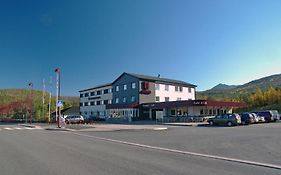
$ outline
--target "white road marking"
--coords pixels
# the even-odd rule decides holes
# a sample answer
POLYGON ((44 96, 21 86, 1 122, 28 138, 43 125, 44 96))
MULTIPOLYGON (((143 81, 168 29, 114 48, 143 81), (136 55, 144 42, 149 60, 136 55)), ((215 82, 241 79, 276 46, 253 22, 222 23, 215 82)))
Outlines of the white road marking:
POLYGON ((163 130, 167 130, 167 128, 165 127, 159 127, 157 128, 153 128, 153 130, 159 130, 157 131, 163 130))
POLYGON ((7 130, 14 130, 12 128, 6 127, 6 128, 3 129, 7 130))
POLYGON ((26 127, 23 129, 32 130, 37 129, 35 128, 26 127))
POLYGON ((19 130, 23 130, 25 128, 16 127, 13 129, 19 130))
POLYGON ((234 158, 225 157, 206 154, 197 153, 193 152, 183 151, 174 149, 170 149, 161 147, 147 145, 124 141, 111 139, 100 137, 89 135, 72 132, 64 132, 67 133, 74 134, 79 136, 83 136, 96 139, 110 142, 117 143, 134 146, 144 148, 150 149, 163 151, 181 154, 207 158, 212 159, 220 160, 238 163, 243 164, 252 165, 256 166, 269 168, 273 169, 277 169, 281 170, 281 165, 279 165, 264 163, 247 160, 238 159, 234 158))

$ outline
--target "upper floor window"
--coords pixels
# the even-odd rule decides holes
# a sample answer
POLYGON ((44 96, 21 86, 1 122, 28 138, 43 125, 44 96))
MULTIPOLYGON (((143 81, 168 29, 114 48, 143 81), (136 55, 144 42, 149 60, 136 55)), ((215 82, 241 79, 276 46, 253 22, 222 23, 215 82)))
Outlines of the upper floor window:
POLYGON ((190 94, 191 92, 191 88, 189 86, 188 91, 190 94))
POLYGON ((101 101, 96 101, 97 106, 98 105, 101 105, 101 101))
POLYGON ((85 97, 88 97, 89 95, 89 93, 85 93, 85 97))
POLYGON ((160 97, 158 96, 156 96, 156 100, 155 98, 156 102, 159 102, 160 101, 160 97))
POLYGON ((179 86, 179 91, 182 92, 183 91, 183 87, 181 86, 179 86))
POLYGON ((103 94, 108 94, 109 93, 109 89, 104 89, 103 92, 103 94))
POLYGON ((169 85, 165 85, 165 91, 169 91, 169 85))
POLYGON ((99 91, 101 90, 97 91, 97 95, 101 95, 101 91, 99 91))
POLYGON ((165 97, 165 102, 168 102, 169 101, 169 97, 165 97))
POLYGON ((133 102, 137 101, 136 100, 135 96, 131 96, 131 101, 133 102))
POLYGON ((116 98, 115 101, 116 104, 120 103, 119 102, 119 98, 116 98))
POLYGON ((95 102, 93 101, 89 103, 91 104, 89 105, 94 106, 95 104, 95 102))
POLYGON ((160 84, 155 84, 155 90, 160 90, 160 84))
POLYGON ((115 89, 116 92, 120 91, 119 90, 119 86, 116 86, 115 89))
POLYGON ((108 103, 108 100, 104 100, 103 103, 105 105, 109 104, 108 103))
POLYGON ((83 96, 82 92, 80 95, 80 98, 84 97, 83 96))
POLYGON ((91 92, 90 95, 93 96, 95 95, 95 92, 91 92))
POLYGON ((135 89, 136 87, 136 83, 134 81, 131 85, 132 89, 135 89))
POLYGON ((84 102, 84 106, 88 106, 88 102, 84 102))
POLYGON ((80 106, 83 106, 83 103, 80 103, 80 106))
POLYGON ((124 91, 127 90, 127 85, 125 83, 123 86, 124 91))
POLYGON ((126 97, 123 97, 123 103, 126 103, 127 100, 126 97))

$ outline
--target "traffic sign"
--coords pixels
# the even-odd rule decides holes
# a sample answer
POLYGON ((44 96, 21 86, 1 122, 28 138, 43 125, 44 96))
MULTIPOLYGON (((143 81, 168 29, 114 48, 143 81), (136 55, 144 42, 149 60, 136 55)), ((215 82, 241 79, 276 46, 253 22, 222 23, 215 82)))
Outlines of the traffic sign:
POLYGON ((58 107, 63 107, 63 101, 59 100, 57 104, 58 107))

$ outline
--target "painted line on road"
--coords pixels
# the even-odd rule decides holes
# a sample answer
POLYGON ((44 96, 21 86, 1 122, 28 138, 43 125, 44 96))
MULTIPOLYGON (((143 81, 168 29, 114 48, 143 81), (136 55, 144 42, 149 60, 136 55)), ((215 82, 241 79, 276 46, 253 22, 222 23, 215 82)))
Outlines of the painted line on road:
POLYGON ((23 130, 25 128, 16 127, 13 129, 19 130, 23 130))
POLYGON ((3 128, 6 130, 14 130, 11 128, 5 127, 7 128, 3 128))
POLYGON ((243 164, 251 165, 255 166, 264 167, 268 168, 281 170, 281 165, 279 165, 264 163, 246 160, 239 159, 226 157, 220 156, 211 155, 207 154, 203 154, 194 152, 183 151, 179 150, 166 148, 154 146, 147 145, 130 142, 123 141, 119 140, 111 139, 95 136, 83 134, 72 132, 65 132, 68 133, 74 134, 79 136, 83 136, 96 139, 110 142, 117 143, 134 146, 144 148, 150 149, 163 151, 181 154, 207 158, 232 162, 243 164))

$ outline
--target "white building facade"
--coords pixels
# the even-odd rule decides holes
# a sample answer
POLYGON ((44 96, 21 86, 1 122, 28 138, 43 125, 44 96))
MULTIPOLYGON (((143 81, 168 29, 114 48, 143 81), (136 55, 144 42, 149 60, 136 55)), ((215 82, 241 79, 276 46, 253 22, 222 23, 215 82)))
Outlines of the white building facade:
POLYGON ((106 117, 106 105, 111 104, 112 104, 112 88, 111 84, 106 84, 104 85, 103 85, 79 91, 80 95, 80 114, 84 116, 89 116, 106 117))

